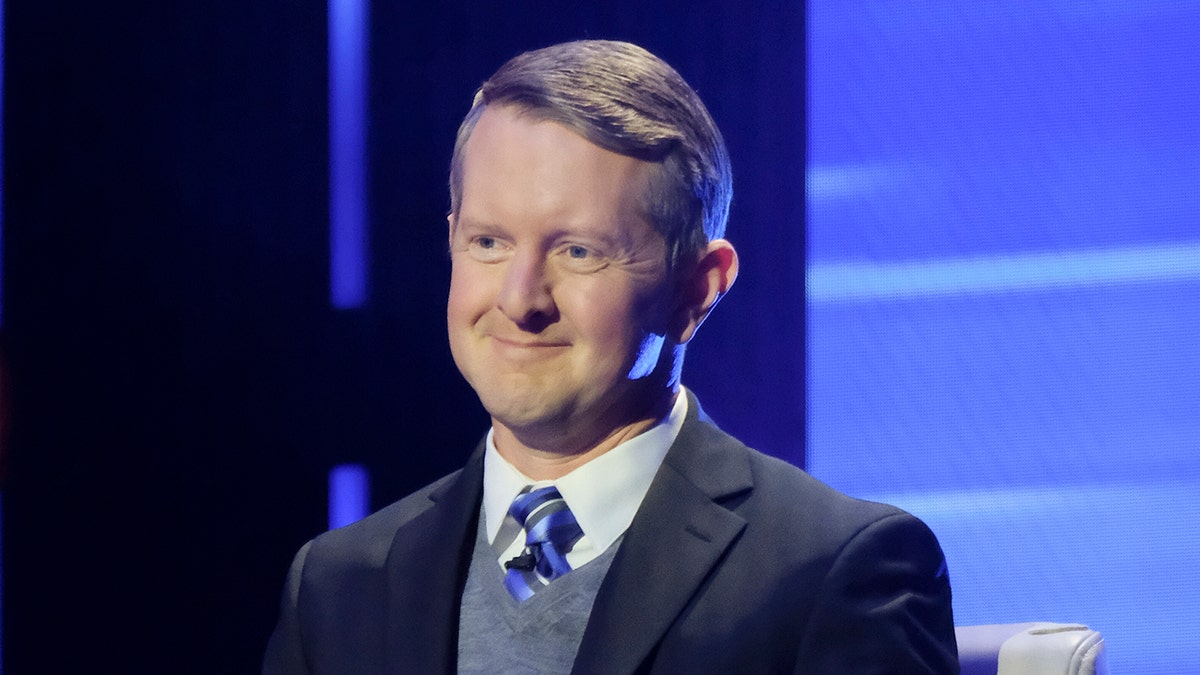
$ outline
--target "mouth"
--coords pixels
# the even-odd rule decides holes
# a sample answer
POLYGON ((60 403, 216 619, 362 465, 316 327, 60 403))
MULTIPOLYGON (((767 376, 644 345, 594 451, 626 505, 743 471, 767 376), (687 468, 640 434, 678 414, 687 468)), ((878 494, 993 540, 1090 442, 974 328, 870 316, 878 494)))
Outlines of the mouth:
POLYGON ((490 338, 498 345, 507 349, 524 350, 563 348, 569 346, 567 342, 552 340, 534 339, 536 340, 503 337, 491 335, 490 338))

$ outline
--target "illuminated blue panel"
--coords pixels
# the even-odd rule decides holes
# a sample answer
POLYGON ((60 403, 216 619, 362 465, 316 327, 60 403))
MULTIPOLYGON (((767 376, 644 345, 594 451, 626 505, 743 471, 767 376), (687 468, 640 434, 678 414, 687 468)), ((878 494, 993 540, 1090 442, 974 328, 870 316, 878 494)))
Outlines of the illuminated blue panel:
POLYGON ((1200 5, 1165 1, 1012 3, 905 0, 871 4, 809 0, 808 324, 808 466, 815 475, 856 496, 899 504, 925 519, 938 532, 950 564, 958 624, 1043 620, 1087 623, 1105 634, 1113 673, 1200 672, 1200 588, 1197 525, 1200 515, 1200 170, 1200 5))
POLYGON ((1200 241, 1089 251, 1061 251, 999 256, 976 256, 946 260, 924 260, 885 264, 854 262, 811 265, 806 273, 806 294, 809 303, 885 300, 925 296, 959 296, 978 293, 1021 292, 1046 289, 1069 289, 1135 282, 1162 282, 1174 280, 1200 280, 1200 241))
POLYGON ((366 70, 367 0, 328 0, 329 40, 330 189, 330 289, 332 306, 341 309, 360 307, 366 301, 368 292, 368 236, 366 177, 366 70))
POLYGON ((354 464, 347 464, 334 467, 329 473, 329 502, 328 509, 330 530, 341 527, 361 519, 366 516, 369 510, 369 474, 365 466, 354 464))

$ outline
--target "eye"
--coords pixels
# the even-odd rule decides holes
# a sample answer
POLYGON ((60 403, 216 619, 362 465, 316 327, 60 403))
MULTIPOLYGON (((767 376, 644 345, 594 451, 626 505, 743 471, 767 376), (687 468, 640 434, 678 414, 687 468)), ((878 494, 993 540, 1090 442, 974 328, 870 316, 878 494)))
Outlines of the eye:
POLYGON ((484 262, 492 262, 497 261, 505 254, 505 247, 502 241, 496 237, 488 235, 479 235, 470 239, 468 245, 468 250, 471 256, 477 260, 484 262))
POLYGON ((585 245, 579 244, 565 244, 559 251, 566 268, 579 273, 589 273, 597 271, 606 266, 607 260, 603 253, 585 245))

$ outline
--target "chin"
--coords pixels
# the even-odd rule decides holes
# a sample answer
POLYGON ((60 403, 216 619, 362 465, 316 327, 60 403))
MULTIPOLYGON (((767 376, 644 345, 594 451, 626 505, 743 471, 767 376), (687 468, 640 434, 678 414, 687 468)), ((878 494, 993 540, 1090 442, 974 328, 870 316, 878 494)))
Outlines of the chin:
POLYGON ((492 418, 497 422, 512 430, 541 426, 556 423, 565 423, 570 417, 570 407, 566 401, 558 400, 531 392, 493 391, 481 394, 477 389, 482 404, 492 418))

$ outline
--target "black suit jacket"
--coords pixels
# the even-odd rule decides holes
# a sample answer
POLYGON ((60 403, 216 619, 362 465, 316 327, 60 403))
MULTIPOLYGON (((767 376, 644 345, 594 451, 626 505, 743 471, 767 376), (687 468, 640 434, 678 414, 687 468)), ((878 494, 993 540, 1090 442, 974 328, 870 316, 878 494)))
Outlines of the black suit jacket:
MULTIPOLYGON (((630 527, 595 600, 574 666, 575 673, 958 673, 949 585, 943 555, 933 534, 919 520, 895 508, 848 498, 786 463, 755 452, 710 424, 692 397, 688 416, 630 527)), ((482 446, 462 469, 353 525, 317 536, 297 553, 284 591, 280 618, 267 650, 263 673, 446 673, 455 671, 459 606, 476 531, 482 488, 482 446)))

